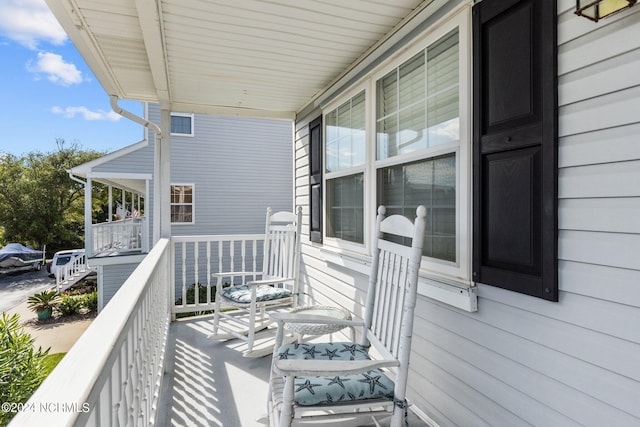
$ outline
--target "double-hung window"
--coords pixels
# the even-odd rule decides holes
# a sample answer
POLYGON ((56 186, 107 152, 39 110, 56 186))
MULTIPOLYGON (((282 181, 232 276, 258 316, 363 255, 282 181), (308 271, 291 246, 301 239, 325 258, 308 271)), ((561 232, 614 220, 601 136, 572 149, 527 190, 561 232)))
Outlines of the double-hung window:
POLYGON ((325 236, 340 241, 360 243, 365 253, 369 229, 373 223, 364 219, 374 217, 378 205, 386 205, 388 215, 399 214, 414 219, 417 206, 424 205, 427 209, 427 224, 423 251, 425 271, 456 284, 468 285, 470 281, 471 244, 470 235, 470 204, 469 101, 469 13, 462 12, 424 37, 409 50, 387 62, 364 79, 362 86, 368 88, 347 100, 338 101, 327 108, 324 118, 325 142, 325 236))
POLYGON ((366 117, 365 91, 362 91, 325 115, 325 168, 326 176, 325 180, 326 196, 326 236, 358 244, 364 244, 364 188, 366 157, 366 131, 365 127, 366 117))
POLYGON ((453 274, 459 265, 461 245, 467 245, 467 241, 460 239, 460 224, 469 215, 460 209, 461 192, 467 193, 459 177, 468 176, 466 156, 467 137, 461 133, 461 97, 460 30, 456 27, 444 34, 376 80, 376 159, 375 164, 377 205, 386 205, 388 214, 401 214, 413 219, 417 206, 423 205, 428 209, 423 254, 429 261, 440 265, 440 269, 453 274), (461 149, 466 153, 461 160, 461 149))
POLYGON ((171 184, 170 206, 171 212, 170 212, 172 224, 194 224, 194 184, 171 184))

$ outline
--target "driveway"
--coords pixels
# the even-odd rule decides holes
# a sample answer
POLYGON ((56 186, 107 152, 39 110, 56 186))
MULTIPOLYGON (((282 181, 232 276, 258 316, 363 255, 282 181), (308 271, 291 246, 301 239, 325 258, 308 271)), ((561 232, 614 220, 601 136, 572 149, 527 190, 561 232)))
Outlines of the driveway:
POLYGON ((45 267, 38 271, 32 271, 13 274, 0 274, 0 312, 4 312, 25 301, 30 296, 36 293, 55 286, 55 279, 49 278, 45 267))

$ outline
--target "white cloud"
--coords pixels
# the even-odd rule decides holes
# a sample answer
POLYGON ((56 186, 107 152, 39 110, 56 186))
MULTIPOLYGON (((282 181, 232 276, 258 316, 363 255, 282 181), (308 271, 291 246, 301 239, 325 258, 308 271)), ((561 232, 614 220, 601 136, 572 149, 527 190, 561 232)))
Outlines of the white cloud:
POLYGON ((67 107, 63 108, 55 105, 51 110, 52 113, 60 115, 66 118, 73 118, 77 115, 79 115, 86 120, 91 121, 103 120, 110 121, 118 121, 123 117, 113 111, 108 111, 100 110, 93 111, 84 106, 74 107, 67 107))
POLYGON ((2 0, 0 3, 0 33, 7 37, 28 48, 36 50, 39 43, 43 41, 56 45, 62 45, 67 39, 67 35, 43 0, 2 0))
POLYGON ((84 80, 81 71, 77 69, 75 65, 64 61, 61 55, 48 52, 38 52, 38 59, 36 64, 29 62, 27 65, 27 70, 39 76, 40 72, 46 74, 48 80, 56 84, 67 86, 80 83, 84 80))

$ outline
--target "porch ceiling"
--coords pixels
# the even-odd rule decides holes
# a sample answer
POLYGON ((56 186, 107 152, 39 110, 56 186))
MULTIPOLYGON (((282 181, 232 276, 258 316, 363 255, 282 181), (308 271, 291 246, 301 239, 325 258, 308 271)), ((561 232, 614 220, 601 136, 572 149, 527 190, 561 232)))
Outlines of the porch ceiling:
POLYGON ((348 0, 237 0, 230 2, 222 0, 46 0, 48 4, 108 94, 124 99, 158 102, 174 111, 284 118, 291 118, 352 68, 357 67, 372 49, 400 32, 411 17, 423 12, 434 0, 348 0))

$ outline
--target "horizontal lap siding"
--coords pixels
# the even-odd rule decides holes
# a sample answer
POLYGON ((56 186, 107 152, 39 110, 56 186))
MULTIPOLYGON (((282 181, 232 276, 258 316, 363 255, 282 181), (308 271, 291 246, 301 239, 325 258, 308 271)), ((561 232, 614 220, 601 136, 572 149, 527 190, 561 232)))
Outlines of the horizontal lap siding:
MULTIPOLYGON (((559 272, 559 302, 554 303, 479 284, 478 313, 467 313, 421 296, 417 303, 408 394, 415 406, 442 426, 595 425, 640 426, 640 333, 637 326, 640 315, 640 134, 640 44, 640 6, 596 24, 574 15, 575 1, 559 0, 559 272)), ((362 314, 362 299, 366 290, 366 276, 326 262, 320 245, 309 243, 307 124, 321 113, 317 111, 296 123, 295 182, 296 202, 304 206, 303 229, 303 282, 312 288, 314 302, 338 304, 362 314)))
POLYGON ((103 305, 100 309, 105 306, 120 288, 122 285, 128 278, 138 265, 139 264, 118 264, 116 265, 109 265, 101 266, 102 272, 102 285, 103 305))
POLYGON ((153 162, 154 158, 153 147, 152 145, 148 145, 132 152, 97 166, 93 170, 93 172, 124 173, 142 173, 153 174, 153 162))
POLYGON ((194 121, 194 137, 172 136, 171 167, 171 183, 195 184, 195 225, 172 225, 172 235, 255 233, 264 232, 265 210, 269 207, 276 211, 293 209, 292 189, 293 165, 291 142, 292 138, 292 126, 290 122, 258 119, 196 115, 194 121))

